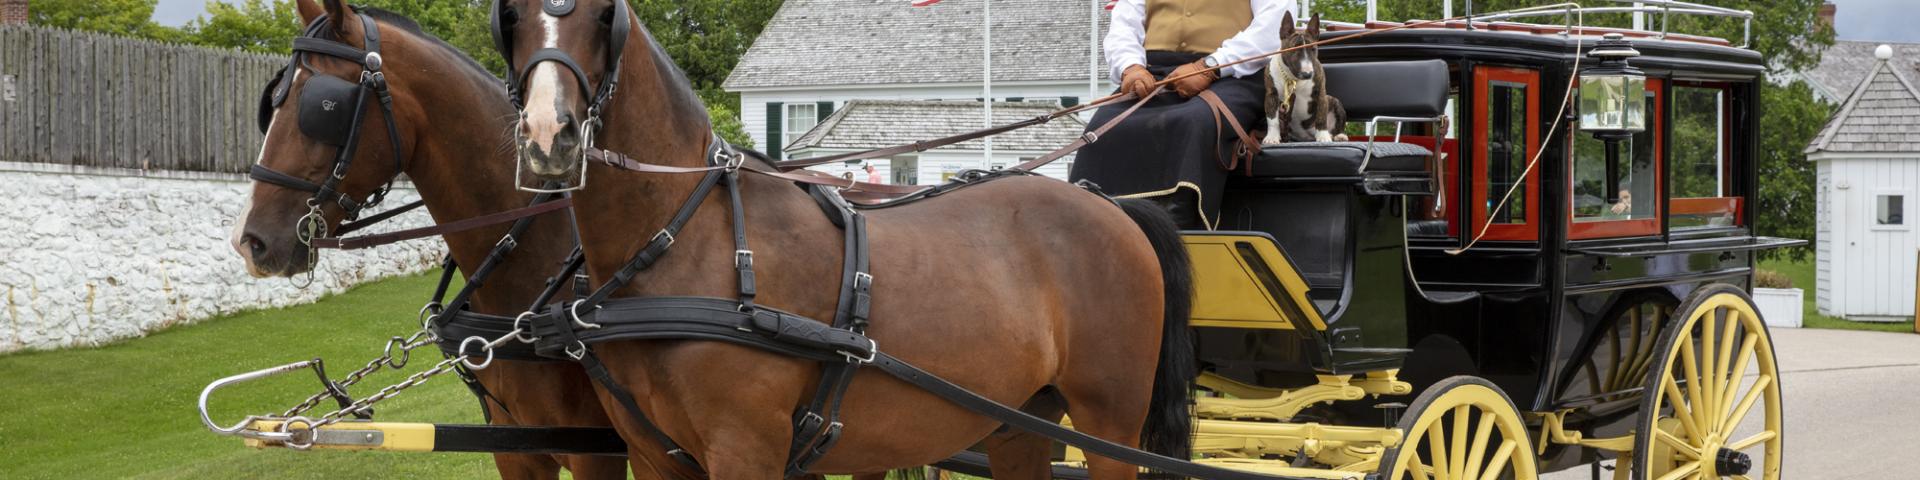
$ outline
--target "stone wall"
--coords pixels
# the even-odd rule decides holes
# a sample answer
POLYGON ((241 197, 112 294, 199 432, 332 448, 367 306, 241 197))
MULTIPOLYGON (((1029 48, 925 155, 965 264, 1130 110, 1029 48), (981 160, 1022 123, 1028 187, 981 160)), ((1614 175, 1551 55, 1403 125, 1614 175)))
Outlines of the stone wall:
MULTIPOLYGON (((227 242, 235 217, 249 199, 250 184, 236 174, 118 171, 38 164, 0 163, 0 323, 0 352, 96 345, 133 337, 235 311, 307 303, 359 283, 431 268, 445 251, 441 241, 421 240, 351 252, 324 251, 311 286, 299 288, 287 279, 253 279, 245 273, 243 262, 227 242)), ((374 229, 381 231, 425 225, 432 220, 422 211, 411 212, 374 229)), ((418 198, 415 192, 397 187, 386 205, 400 205, 418 198)))

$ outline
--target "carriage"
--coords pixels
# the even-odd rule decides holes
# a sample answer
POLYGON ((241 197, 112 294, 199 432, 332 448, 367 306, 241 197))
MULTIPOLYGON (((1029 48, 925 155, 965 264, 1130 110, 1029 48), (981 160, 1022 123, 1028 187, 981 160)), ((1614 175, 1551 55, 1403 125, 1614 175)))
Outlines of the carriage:
MULTIPOLYGON (((1525 478, 1582 465, 1617 458, 1616 478, 1779 478, 1782 440, 1781 385, 1766 326, 1746 295, 1758 251, 1800 243, 1755 235, 1759 94, 1765 68, 1757 53, 1723 39, 1642 30, 1589 28, 1571 21, 1577 15, 1635 10, 1750 18, 1752 14, 1676 3, 1661 6, 1587 9, 1553 7, 1444 22, 1335 24, 1321 38, 1343 40, 1320 48, 1330 92, 1347 106, 1353 139, 1267 146, 1229 184, 1216 230, 1183 232, 1196 275, 1192 327, 1201 368, 1193 407, 1195 463, 1280 478, 1525 478), (1570 21, 1555 27, 1508 20, 1560 15, 1570 21)), ((344 422, 301 440, 304 446, 430 450, 614 453, 625 451, 607 429, 513 429, 344 422)), ((1081 451, 1065 448, 1053 473, 1062 478, 1084 477, 1081 451)), ((222 432, 281 430, 286 419, 252 419, 222 432)), ((942 466, 981 473, 984 457, 968 452, 942 466)), ((207 390, 272 372, 264 371, 211 384, 207 390)), ((255 436, 256 446, 289 443, 255 436)))

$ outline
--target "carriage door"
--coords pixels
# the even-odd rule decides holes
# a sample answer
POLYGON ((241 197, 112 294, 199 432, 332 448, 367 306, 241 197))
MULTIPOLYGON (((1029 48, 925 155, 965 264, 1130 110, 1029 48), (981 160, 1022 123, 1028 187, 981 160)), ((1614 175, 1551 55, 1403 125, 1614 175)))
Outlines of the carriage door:
MULTIPOLYGON (((1475 94, 1473 104, 1475 128, 1473 169, 1476 173, 1471 194, 1472 227, 1485 229, 1484 240, 1534 241, 1538 238, 1538 205, 1534 196, 1538 189, 1539 168, 1527 168, 1539 151, 1539 73, 1535 70, 1518 68, 1481 66, 1474 69, 1475 94)), ((1473 238, 1480 232, 1469 231, 1466 238, 1473 238)))

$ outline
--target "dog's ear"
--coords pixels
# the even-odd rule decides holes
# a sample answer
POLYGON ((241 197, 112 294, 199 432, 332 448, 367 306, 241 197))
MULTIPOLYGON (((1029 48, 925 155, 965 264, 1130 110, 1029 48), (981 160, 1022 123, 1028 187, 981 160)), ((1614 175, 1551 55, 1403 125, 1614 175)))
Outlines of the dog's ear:
POLYGON ((1308 22, 1308 33, 1312 41, 1316 41, 1319 39, 1319 35, 1321 31, 1321 22, 1319 13, 1315 12, 1311 16, 1308 22))
POLYGON ((1284 14, 1282 24, 1280 35, 1283 39, 1290 37, 1294 34, 1295 28, 1294 18, 1290 10, 1284 14))

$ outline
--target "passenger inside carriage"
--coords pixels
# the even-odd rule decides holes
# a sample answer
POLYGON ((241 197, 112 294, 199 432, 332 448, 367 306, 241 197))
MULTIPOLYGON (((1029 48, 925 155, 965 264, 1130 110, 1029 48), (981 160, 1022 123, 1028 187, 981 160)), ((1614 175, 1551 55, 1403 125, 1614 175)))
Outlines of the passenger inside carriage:
MULTIPOLYGON (((1239 137, 1231 129, 1217 123, 1211 106, 1197 95, 1208 90, 1218 97, 1242 127, 1255 131, 1263 121, 1264 88, 1260 75, 1266 62, 1256 61, 1182 79, 1081 151, 1069 175, 1072 180, 1089 180, 1110 195, 1152 198, 1164 206, 1183 229, 1206 229, 1215 226, 1228 173, 1226 169, 1239 137)), ((1110 30, 1104 41, 1105 58, 1121 91, 1146 96, 1156 81, 1279 50, 1284 15, 1295 8, 1295 0, 1121 0, 1114 6, 1110 30)), ((1095 113, 1087 128, 1099 128, 1133 105, 1131 101, 1105 106, 1095 113)))

